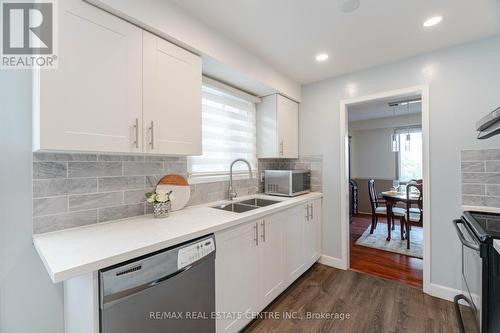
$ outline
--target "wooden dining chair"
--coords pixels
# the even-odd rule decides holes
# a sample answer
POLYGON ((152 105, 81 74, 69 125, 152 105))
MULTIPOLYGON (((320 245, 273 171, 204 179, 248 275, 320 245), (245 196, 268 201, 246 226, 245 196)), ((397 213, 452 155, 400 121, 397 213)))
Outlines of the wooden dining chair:
POLYGON ((410 233, 412 225, 423 227, 423 183, 411 183, 406 186, 407 204, 405 218, 405 224, 407 244, 407 249, 410 249, 410 233), (416 201, 416 207, 412 207, 415 205, 415 199, 411 200, 410 201, 411 191, 413 188, 417 190, 418 194, 418 198, 416 201))
POLYGON ((381 199, 377 195, 374 178, 368 181, 368 185, 372 215, 372 223, 370 231, 370 234, 373 234, 378 222, 378 217, 386 218, 388 225, 392 219, 397 218, 400 220, 401 232, 401 239, 403 239, 403 233, 405 222, 406 211, 404 209, 397 207, 393 207, 393 214, 390 219, 387 215, 387 208, 385 200, 381 199), (384 206, 378 206, 382 204, 384 206))

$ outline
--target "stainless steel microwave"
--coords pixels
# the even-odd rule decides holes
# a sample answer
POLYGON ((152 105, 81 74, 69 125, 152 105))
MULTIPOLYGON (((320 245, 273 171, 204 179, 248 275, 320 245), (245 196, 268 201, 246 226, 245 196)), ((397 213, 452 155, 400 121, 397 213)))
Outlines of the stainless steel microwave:
POLYGON ((296 196, 302 194, 309 193, 311 186, 311 174, 310 170, 265 170, 265 194, 283 196, 296 196))

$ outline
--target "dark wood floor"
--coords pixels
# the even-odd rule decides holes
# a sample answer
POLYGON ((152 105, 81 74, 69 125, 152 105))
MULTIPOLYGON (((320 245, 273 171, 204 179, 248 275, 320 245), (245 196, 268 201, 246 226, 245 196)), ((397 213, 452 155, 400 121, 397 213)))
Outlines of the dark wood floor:
MULTIPOLYGON (((350 265, 351 269, 373 275, 407 284, 415 287, 422 288, 423 282, 423 260, 419 258, 415 258, 399 254, 367 247, 363 246, 355 245, 356 241, 371 223, 371 215, 359 215, 353 218, 353 222, 350 225, 350 265)), ((379 219, 377 227, 387 231, 387 225, 385 219, 379 219)))
MULTIPOLYGON (((426 295, 419 289, 406 285, 354 271, 343 271, 320 264, 316 264, 293 284, 266 309, 265 313, 276 313, 273 318, 257 319, 246 328, 243 332, 277 332, 281 333, 292 332, 351 332, 355 333, 374 332, 409 332, 413 333, 426 332, 436 332, 449 333, 458 332, 453 303, 426 295), (349 315, 349 319, 307 319, 307 312, 318 314, 325 313, 335 313, 349 315), (295 314, 295 319, 283 319, 285 313, 295 314)), ((471 318, 466 317, 466 327, 470 328, 472 323, 471 318)))

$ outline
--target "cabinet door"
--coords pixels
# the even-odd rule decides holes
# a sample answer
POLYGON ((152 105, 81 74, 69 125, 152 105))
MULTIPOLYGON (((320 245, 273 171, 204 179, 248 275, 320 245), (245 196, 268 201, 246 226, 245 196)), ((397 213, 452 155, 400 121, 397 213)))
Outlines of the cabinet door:
POLYGON ((259 310, 264 308, 285 289, 285 258, 284 253, 285 249, 284 238, 284 223, 286 219, 286 214, 281 213, 265 217, 260 223, 260 242, 259 269, 261 277, 261 297, 262 303, 259 310))
POLYGON ((305 209, 303 204, 287 211, 285 224, 286 264, 286 273, 287 285, 291 284, 294 281, 305 271, 304 240, 304 219, 305 209))
MULTIPOLYGON (((217 255, 216 256, 216 311, 221 314, 236 313, 250 313, 259 311, 258 307, 260 303, 259 297, 260 293, 258 256, 259 256, 257 241, 258 241, 258 224, 260 221, 250 222, 236 228, 216 234, 217 255)), ((216 322, 217 332, 238 332, 252 319, 244 315, 240 318, 218 318, 216 322)))
POLYGON ((141 137, 142 111, 142 30, 108 13, 80 0, 67 0, 58 2, 60 22, 59 40, 58 69, 35 71, 34 82, 34 149, 121 152, 138 152, 142 150, 141 141, 136 139, 141 137), (139 125, 136 132, 135 123, 139 125))
POLYGON ((305 239, 305 249, 306 261, 307 267, 309 267, 318 260, 321 253, 321 223, 322 219, 321 212, 321 199, 317 199, 306 204, 306 216, 304 220, 305 229, 304 233, 305 239))
POLYGON ((278 133, 279 157, 286 158, 298 158, 298 103, 280 95, 277 95, 277 113, 278 133))
POLYGON ((201 97, 201 58, 181 48, 148 32, 144 32, 144 78, 144 100, 143 105, 144 125, 144 151, 153 153, 191 155, 200 155, 202 150, 201 97))

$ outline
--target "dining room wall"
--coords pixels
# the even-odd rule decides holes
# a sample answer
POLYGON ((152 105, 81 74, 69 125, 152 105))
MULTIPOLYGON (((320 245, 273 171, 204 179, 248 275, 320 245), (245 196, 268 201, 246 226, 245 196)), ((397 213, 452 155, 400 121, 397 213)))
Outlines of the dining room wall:
POLYGON ((430 165, 430 257, 431 270, 430 282, 441 290, 449 298, 461 287, 460 270, 460 248, 451 221, 461 215, 460 174, 460 151, 464 149, 496 148, 500 147, 500 137, 480 141, 476 139, 475 124, 478 119, 500 105, 500 35, 488 38, 342 76, 308 84, 303 86, 303 100, 300 106, 299 119, 300 154, 323 154, 323 190, 324 194, 323 229, 323 254, 332 258, 332 262, 342 262, 340 213, 340 164, 340 100, 420 85, 429 85, 430 103, 429 117, 430 165))

